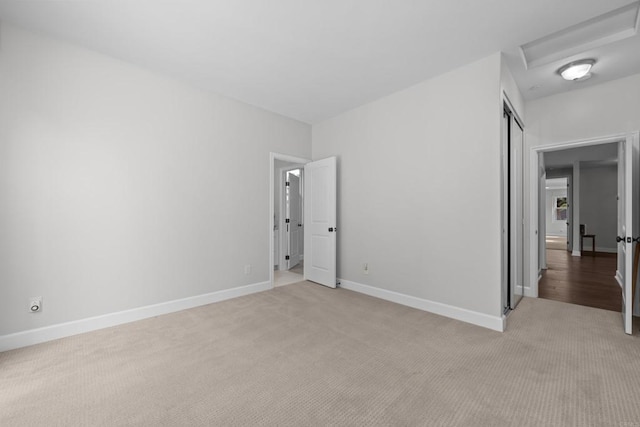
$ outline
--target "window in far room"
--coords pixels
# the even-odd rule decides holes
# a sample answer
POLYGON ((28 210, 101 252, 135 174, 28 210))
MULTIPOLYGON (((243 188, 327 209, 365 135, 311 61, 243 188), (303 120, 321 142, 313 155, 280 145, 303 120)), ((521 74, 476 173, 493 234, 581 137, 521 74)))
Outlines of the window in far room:
POLYGON ((555 197, 553 205, 553 213, 552 213, 554 221, 566 221, 567 217, 567 196, 561 197, 555 197))

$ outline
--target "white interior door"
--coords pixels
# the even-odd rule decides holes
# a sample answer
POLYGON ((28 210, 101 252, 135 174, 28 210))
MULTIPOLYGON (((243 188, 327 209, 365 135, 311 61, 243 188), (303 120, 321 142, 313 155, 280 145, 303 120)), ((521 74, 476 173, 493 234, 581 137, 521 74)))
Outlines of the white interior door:
POLYGON ((632 138, 619 142, 618 161, 618 234, 617 239, 618 243, 617 252, 618 256, 616 278, 621 287, 622 299, 622 314, 625 332, 632 335, 633 297, 632 293, 633 269, 633 240, 634 225, 637 225, 637 198, 634 180, 634 146, 632 138))
POLYGON ((336 157, 331 157, 326 159, 308 163, 304 166, 304 255, 305 259, 304 266, 304 275, 306 279, 332 288, 336 288, 336 214, 337 198, 336 157))
POLYGON ((287 173, 288 178, 287 193, 287 218, 289 221, 287 224, 288 256, 289 256, 287 269, 291 269, 300 262, 300 239, 299 235, 302 229, 301 208, 300 178, 292 173, 287 173))

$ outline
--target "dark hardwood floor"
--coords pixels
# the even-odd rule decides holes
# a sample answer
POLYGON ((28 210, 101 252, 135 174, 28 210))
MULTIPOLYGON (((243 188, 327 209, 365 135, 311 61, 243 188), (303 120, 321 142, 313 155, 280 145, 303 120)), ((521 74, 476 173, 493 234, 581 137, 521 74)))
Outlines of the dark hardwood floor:
POLYGON ((598 252, 594 257, 587 250, 582 257, 573 257, 569 251, 558 249, 547 249, 547 270, 543 270, 542 278, 539 283, 539 297, 548 299, 620 312, 622 303, 621 289, 614 277, 616 269, 616 254, 602 253, 598 252))

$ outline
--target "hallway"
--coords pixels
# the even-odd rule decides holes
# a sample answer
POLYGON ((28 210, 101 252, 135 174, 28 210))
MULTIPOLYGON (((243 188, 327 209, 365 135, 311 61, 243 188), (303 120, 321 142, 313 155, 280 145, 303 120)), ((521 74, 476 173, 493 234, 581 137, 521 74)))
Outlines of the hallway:
POLYGON ((581 257, 573 257, 569 251, 558 249, 547 248, 547 270, 543 270, 542 278, 539 282, 539 297, 547 299, 620 312, 622 303, 622 297, 620 287, 615 279, 616 263, 616 254, 598 252, 595 257, 588 252, 581 257))

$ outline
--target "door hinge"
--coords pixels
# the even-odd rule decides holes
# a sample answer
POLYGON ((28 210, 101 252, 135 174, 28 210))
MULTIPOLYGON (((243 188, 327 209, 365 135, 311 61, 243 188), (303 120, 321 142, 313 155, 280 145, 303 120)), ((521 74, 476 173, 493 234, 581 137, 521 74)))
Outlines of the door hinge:
POLYGON ((290 219, 288 217, 286 220, 285 218, 285 223, 288 223, 286 224, 290 223, 290 219))
POLYGON ((285 186, 287 187, 290 186, 290 182, 285 182, 285 186))
POLYGON ((287 254, 285 257, 285 260, 289 260, 290 258, 289 254, 288 256, 287 254))

